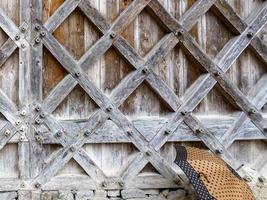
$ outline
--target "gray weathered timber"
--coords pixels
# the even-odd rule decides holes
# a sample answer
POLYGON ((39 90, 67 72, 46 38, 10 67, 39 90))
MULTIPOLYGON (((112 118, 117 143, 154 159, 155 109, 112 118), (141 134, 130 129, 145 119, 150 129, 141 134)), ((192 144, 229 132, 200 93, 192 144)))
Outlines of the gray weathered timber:
POLYGON ((168 193, 163 188, 175 190, 181 187, 188 189, 188 180, 179 168, 173 162, 177 143, 184 142, 203 147, 217 154, 242 176, 249 177, 255 183, 261 175, 266 175, 265 168, 267 161, 263 154, 265 144, 254 140, 266 140, 266 129, 267 77, 265 73, 267 61, 266 38, 267 6, 266 2, 250 1, 235 4, 231 1, 221 0, 174 1, 170 0, 137 0, 133 1, 111 0, 18 0, 0 4, 0 42, 0 86, 0 193, 0 199, 36 200, 64 198, 70 200, 87 198, 104 199, 112 199, 125 197, 154 199, 158 198, 168 198, 168 193), (221 37, 214 39, 213 32, 221 37), (233 35, 224 32, 228 29, 233 35))

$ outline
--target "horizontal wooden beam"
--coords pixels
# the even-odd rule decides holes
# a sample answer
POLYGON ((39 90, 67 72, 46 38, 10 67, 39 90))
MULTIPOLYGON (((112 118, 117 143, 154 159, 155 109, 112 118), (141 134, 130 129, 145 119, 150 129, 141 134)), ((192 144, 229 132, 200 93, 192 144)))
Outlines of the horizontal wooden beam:
MULTIPOLYGON (((130 143, 131 141, 122 132, 115 124, 108 120, 103 126, 103 127, 97 130, 95 134, 91 135, 88 139, 86 143, 130 143)), ((224 117, 214 116, 210 117, 196 116, 207 129, 215 135, 219 140, 231 126, 234 122, 236 118, 232 117, 224 117)), ((135 127, 141 131, 147 139, 149 141, 155 136, 156 130, 160 128, 164 125, 168 118, 152 118, 138 119, 133 119, 133 123, 135 127)), ((177 128, 172 135, 168 138, 168 142, 191 141, 201 141, 192 131, 187 125, 183 124, 177 128)), ((237 135, 237 140, 260 140, 265 138, 261 133, 252 123, 248 123, 248 124, 240 129, 237 135)), ((69 136, 75 137, 75 134, 77 134, 77 130, 83 127, 88 123, 88 120, 61 120, 60 123, 64 128, 69 136)), ((43 136, 42 143, 49 144, 49 143, 53 144, 58 143, 58 140, 50 135, 53 135, 46 128, 42 127, 40 130, 43 136)), ((17 143, 19 139, 18 135, 15 135, 8 143, 17 143)), ((264 119, 267 127, 267 117, 265 117, 264 119)))

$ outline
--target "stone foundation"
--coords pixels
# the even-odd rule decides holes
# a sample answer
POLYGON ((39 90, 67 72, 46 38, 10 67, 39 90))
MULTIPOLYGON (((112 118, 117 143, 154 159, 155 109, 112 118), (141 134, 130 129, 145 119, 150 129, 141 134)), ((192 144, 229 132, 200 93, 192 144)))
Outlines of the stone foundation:
MULTIPOLYGON (((32 200, 196 200, 195 196, 191 192, 187 192, 181 189, 172 189, 170 190, 166 189, 162 190, 154 189, 145 190, 133 189, 127 189, 125 190, 100 190, 92 191, 94 190, 84 191, 44 191, 40 193, 35 192, 34 199, 32 196, 32 200)), ((23 196, 23 192, 5 192, 0 194, 0 200, 29 200, 23 196)), ((267 200, 267 185, 260 184, 252 188, 255 194, 256 200, 267 200)))

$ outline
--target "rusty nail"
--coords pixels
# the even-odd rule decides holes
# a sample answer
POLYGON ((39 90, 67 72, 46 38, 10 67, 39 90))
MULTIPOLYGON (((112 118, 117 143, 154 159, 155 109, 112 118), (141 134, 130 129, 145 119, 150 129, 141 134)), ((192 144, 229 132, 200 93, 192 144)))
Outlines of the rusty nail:
POLYGON ((19 34, 18 36, 17 34, 15 37, 15 41, 16 39, 18 41, 20 38, 19 34))
POLYGON ((35 185, 35 188, 40 188, 41 186, 41 184, 39 183, 35 183, 34 187, 35 185))
POLYGON ((133 135, 133 131, 132 130, 128 130, 127 133, 130 137, 131 136, 133 135))
POLYGON ((35 118, 35 123, 38 124, 40 124, 41 121, 38 117, 36 120, 35 118))
POLYGON ((91 131, 87 130, 84 132, 84 136, 87 137, 89 137, 91 133, 89 132, 91 131))
POLYGON ((106 187, 107 185, 107 183, 105 181, 101 183, 101 185, 102 187, 106 187))
POLYGON ((152 152, 148 150, 147 152, 146 150, 146 155, 149 156, 153 155, 152 154, 152 152))
POLYGON ((111 107, 113 106, 108 106, 106 109, 107 112, 111 112, 113 108, 111 107))
POLYGON ((222 73, 218 71, 219 72, 215 72, 214 74, 216 77, 221 76, 222 73))
POLYGON ((252 38, 254 34, 252 33, 254 32, 248 32, 247 35, 248 38, 252 38))
POLYGON ((173 132, 169 129, 167 129, 166 131, 165 129, 165 134, 168 135, 169 135, 173 132))
POLYGON ((35 137, 36 141, 41 141, 41 137, 38 135, 36 136, 35 137))
POLYGON ((40 108, 42 107, 38 106, 34 109, 38 112, 42 109, 40 108))
POLYGON ((184 116, 185 116, 189 113, 187 111, 183 111, 180 113, 184 116))
POLYGON ((35 41, 36 44, 39 44, 41 40, 39 39, 41 38, 36 38, 35 41))
POLYGON ((222 150, 218 149, 216 149, 215 152, 217 154, 222 154, 222 150))
POLYGON ((40 35, 41 37, 45 37, 46 35, 46 33, 44 31, 40 33, 40 35))
POLYGON ((198 129, 197 128, 195 132, 198 134, 203 133, 205 131, 201 128, 198 129))
POLYGON ((142 71, 144 74, 148 74, 149 72, 148 68, 146 67, 145 66, 142 70, 142 71))
POLYGON ((20 120, 18 120, 14 123, 18 126, 22 123, 20 120))
POLYGON ((124 186, 124 182, 123 181, 119 181, 118 183, 122 188, 124 186))
POLYGON ((258 112, 254 109, 252 109, 248 112, 251 114, 256 114, 258 112))
POLYGON ((43 113, 41 113, 40 116, 41 118, 45 118, 45 114, 43 113))
POLYGON ((20 114, 21 116, 25 116, 26 115, 26 111, 24 110, 22 110, 20 114))
POLYGON ((111 39, 112 38, 115 38, 116 36, 116 34, 113 30, 110 34, 111 39))
POLYGON ((40 25, 37 24, 35 27, 35 30, 38 31, 41 29, 40 25))
POLYGON ((267 181, 266 180, 265 177, 261 176, 259 177, 258 178, 259 182, 263 183, 267 181))
POLYGON ((6 130, 4 134, 5 134, 6 138, 7 137, 11 134, 11 131, 10 130, 6 130))
POLYGON ((57 137, 61 137, 63 135, 63 131, 59 130, 56 134, 57 137))
POLYGON ((75 76, 78 77, 81 75, 80 72, 75 72, 75 76))
POLYGON ((70 149, 71 152, 73 152, 77 149, 73 146, 71 146, 70 149))

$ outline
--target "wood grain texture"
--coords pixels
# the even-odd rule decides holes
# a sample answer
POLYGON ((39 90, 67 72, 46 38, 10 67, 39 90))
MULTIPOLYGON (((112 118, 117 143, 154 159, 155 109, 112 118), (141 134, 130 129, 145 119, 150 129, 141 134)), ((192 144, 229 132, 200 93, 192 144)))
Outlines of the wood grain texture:
POLYGON ((187 181, 180 169, 173 165, 175 145, 182 143, 209 149, 214 152, 222 151, 221 157, 237 170, 242 163, 246 166, 237 171, 242 175, 249 173, 247 166, 257 170, 257 175, 252 178, 254 184, 259 175, 266 175, 266 146, 260 140, 266 140, 266 104, 267 100, 266 71, 267 58, 266 43, 266 3, 259 0, 252 1, 226 0, 209 1, 205 0, 73 0, 32 0, 14 1, 0 0, 0 7, 0 84, 0 110, 1 114, 0 127, 0 191, 14 191, 24 188, 18 193, 6 193, 7 197, 22 199, 58 198, 81 199, 95 190, 102 194, 109 190, 113 190, 109 195, 128 188, 155 189, 187 187, 187 181), (41 195, 40 189, 48 192, 41 195))

